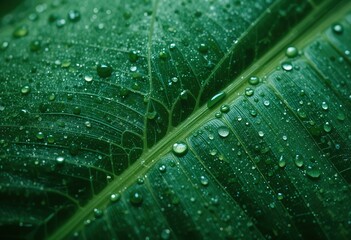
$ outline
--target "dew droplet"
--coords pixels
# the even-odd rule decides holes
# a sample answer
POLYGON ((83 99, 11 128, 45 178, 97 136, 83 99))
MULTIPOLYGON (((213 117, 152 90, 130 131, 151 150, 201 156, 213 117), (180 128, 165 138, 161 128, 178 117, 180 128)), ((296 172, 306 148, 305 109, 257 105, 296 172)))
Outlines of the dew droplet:
POLYGON ((9 42, 5 41, 3 41, 0 46, 0 50, 2 50, 2 51, 8 48, 9 46, 9 42))
POLYGON ((341 25, 342 24, 336 23, 332 25, 332 29, 335 34, 341 35, 343 32, 343 26, 341 25))
POLYGON ((283 62, 281 65, 282 68, 286 71, 291 71, 293 69, 293 65, 289 62, 283 62))
POLYGON ((159 165, 159 170, 161 173, 165 173, 167 170, 165 165, 161 165, 160 167, 159 165))
POLYGON ((172 232, 168 229, 163 229, 161 233, 161 239, 166 240, 170 239, 171 233, 172 232))
POLYGON ((286 50, 285 55, 289 58, 293 58, 297 56, 298 55, 298 51, 296 47, 288 47, 286 50))
POLYGON ((263 131, 259 131, 258 134, 261 138, 264 137, 264 132, 263 131))
POLYGON ((216 118, 221 118, 222 117, 222 113, 220 112, 216 112, 215 115, 216 118))
POLYGON ((228 113, 230 110, 230 106, 226 104, 225 104, 220 107, 220 111, 223 113, 228 113))
POLYGON ((229 133, 230 133, 229 128, 225 126, 220 126, 222 127, 219 127, 217 131, 219 136, 223 138, 224 138, 228 137, 229 133))
POLYGON ((251 88, 246 88, 245 91, 245 95, 249 97, 253 95, 254 94, 254 90, 251 88))
POLYGON ((41 41, 37 40, 33 40, 32 42, 31 40, 30 46, 29 44, 30 49, 32 52, 36 52, 40 50, 41 48, 41 41))
POLYGON ((264 100, 264 103, 263 101, 264 106, 268 107, 270 105, 270 101, 268 100, 264 100))
POLYGON ((37 139, 42 140, 44 137, 43 131, 42 133, 41 131, 37 133, 36 136, 37 139))
POLYGON ((188 150, 188 147, 186 143, 181 141, 179 142, 177 142, 173 144, 172 149, 174 154, 178 156, 182 156, 186 154, 188 150))
POLYGON ((97 208, 94 208, 93 213, 94 213, 94 217, 97 218, 101 218, 103 215, 103 211, 97 208))
POLYGON ((120 200, 121 196, 119 193, 114 193, 110 195, 110 201, 112 202, 116 202, 120 200))
POLYGON ((226 97, 226 93, 224 92, 219 92, 219 93, 215 95, 207 102, 207 107, 210 109, 211 108, 220 102, 226 97))
POLYGON ((91 82, 93 80, 93 76, 89 75, 85 75, 84 78, 85 81, 87 82, 91 82))
POLYGON ((345 116, 344 112, 338 112, 337 115, 337 119, 340 121, 344 121, 346 117, 345 116))
POLYGON ((81 111, 81 108, 77 106, 73 108, 73 114, 78 115, 80 115, 81 111))
POLYGON ((61 28, 65 26, 66 24, 66 20, 62 18, 61 19, 57 19, 56 22, 56 26, 57 28, 61 28))
POLYGON ((258 84, 260 80, 259 77, 255 76, 251 76, 248 80, 249 84, 253 85, 257 85, 258 84))
POLYGON ((328 122, 326 122, 323 126, 324 131, 328 133, 332 130, 332 127, 330 123, 328 122))
POLYGON ((14 30, 13 35, 13 37, 18 38, 24 37, 28 35, 29 31, 28 27, 25 25, 23 25, 18 27, 14 30))
POLYGON ((315 166, 308 166, 306 172, 306 174, 310 177, 315 179, 320 177, 320 173, 321 174, 319 169, 315 166))
POLYGON ((298 154, 295 156, 294 162, 296 166, 300 168, 301 167, 304 165, 304 161, 302 156, 298 154))
POLYGON ((200 179, 200 181, 203 186, 207 186, 209 183, 209 181, 207 177, 203 176, 201 176, 200 179))
POLYGON ((139 58, 138 53, 139 55, 139 51, 133 50, 131 51, 130 51, 128 55, 129 59, 130 62, 135 63, 139 58))
POLYGON ((110 77, 113 71, 112 67, 107 64, 98 64, 97 67, 97 73, 101 78, 105 78, 110 77))
POLYGON ((322 109, 324 110, 328 110, 328 106, 326 102, 322 102, 322 109))
POLYGON ((277 196, 278 201, 279 200, 283 200, 284 199, 284 195, 282 193, 278 193, 277 196))
POLYGON ((47 136, 47 142, 50 143, 54 143, 55 141, 55 140, 54 136, 50 134, 50 135, 47 136))
POLYGON ((24 96, 25 95, 29 94, 31 90, 30 86, 26 85, 21 88, 21 92, 24 96))
POLYGON ((65 162, 65 158, 61 156, 58 156, 56 159, 56 163, 59 164, 63 164, 65 162))
POLYGON ((165 49, 164 49, 162 50, 161 50, 159 54, 159 58, 162 60, 167 60, 168 56, 168 55, 165 49))
POLYGON ((198 49, 199 51, 200 52, 204 54, 206 54, 208 51, 208 46, 206 44, 202 43, 201 43, 198 49))
POLYGON ((85 121, 85 123, 84 123, 87 128, 91 128, 91 126, 92 126, 90 121, 85 121))
POLYGON ((174 77, 170 80, 174 83, 177 83, 178 82, 178 78, 176 77, 174 77))
POLYGON ((286 162, 284 156, 280 156, 278 163, 279 167, 284 168, 286 166, 286 162))
POLYGON ((129 200, 131 204, 135 206, 139 206, 141 205, 143 201, 143 197, 141 193, 137 191, 134 191, 130 193, 129 200))
POLYGON ((297 113, 298 115, 301 119, 305 119, 307 116, 306 112, 301 109, 297 109, 297 113))
POLYGON ((217 153, 218 152, 217 149, 211 149, 209 153, 211 154, 209 155, 215 156, 217 153))
POLYGON ((70 10, 67 15, 68 16, 68 20, 72 22, 78 22, 80 20, 81 16, 80 12, 76 10, 70 10))

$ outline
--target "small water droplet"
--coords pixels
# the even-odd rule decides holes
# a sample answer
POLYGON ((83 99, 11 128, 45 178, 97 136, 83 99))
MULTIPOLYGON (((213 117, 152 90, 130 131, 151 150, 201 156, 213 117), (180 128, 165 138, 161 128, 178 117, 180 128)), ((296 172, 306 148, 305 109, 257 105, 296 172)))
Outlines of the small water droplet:
POLYGON ((30 86, 26 85, 21 88, 21 92, 24 96, 25 95, 29 94, 31 90, 30 86))
POLYGON ((166 166, 165 165, 161 165, 160 167, 159 165, 159 170, 161 173, 165 173, 167 170, 166 166))
POLYGON ((70 10, 68 13, 68 20, 72 22, 78 22, 80 20, 81 16, 80 12, 76 10, 70 10))
POLYGON ((73 114, 78 115, 80 115, 81 111, 81 108, 77 106, 73 108, 73 114))
POLYGON ((338 112, 337 115, 337 119, 340 121, 344 121, 346 117, 345 116, 344 112, 338 112))
POLYGON ((322 102, 322 109, 324 110, 328 110, 328 106, 326 102, 322 102))
POLYGON ((92 126, 90 121, 85 121, 85 123, 84 123, 87 128, 91 128, 91 126, 92 126))
POLYGON ((223 138, 226 138, 229 134, 230 133, 229 128, 225 126, 220 126, 222 127, 219 127, 217 131, 218 131, 218 135, 223 138))
POLYGON ((306 174, 310 177, 315 179, 320 177, 321 174, 319 169, 315 166, 308 166, 306 172, 306 174))
POLYGON ((268 100, 264 100, 264 103, 263 101, 264 106, 268 107, 270 105, 270 101, 268 100))
POLYGON ((162 50, 161 50, 159 54, 159 58, 162 60, 167 60, 168 56, 168 55, 165 49, 164 49, 162 50))
POLYGON ((278 193, 277 196, 278 201, 279 200, 283 200, 284 199, 284 195, 282 193, 278 193))
POLYGON ((143 201, 143 197, 141 193, 137 191, 134 191, 130 193, 130 195, 129 200, 131 204, 135 206, 139 206, 141 205, 143 201))
POLYGON ((41 131, 37 133, 36 136, 37 139, 42 140, 44 137, 43 131, 42 133, 41 131))
POLYGON ((129 59, 130 62, 135 63, 139 58, 139 54, 140 52, 135 50, 131 50, 133 51, 130 51, 128 55, 129 59))
POLYGON ((218 152, 217 149, 211 149, 210 151, 210 155, 215 156, 217 153, 218 152))
POLYGON ((282 68, 286 71, 291 71, 293 69, 293 65, 289 62, 283 62, 281 65, 282 68))
POLYGON ((56 26, 57 28, 61 28, 66 25, 66 20, 62 18, 61 19, 57 19, 56 22, 56 26))
POLYGON ((13 37, 18 38, 24 37, 28 35, 29 31, 28 27, 26 25, 22 25, 18 27, 14 30, 13 35, 13 37))
POLYGON ((186 154, 188 150, 188 146, 185 142, 179 141, 181 142, 177 142, 173 144, 172 149, 174 154, 178 156, 182 156, 186 154))
POLYGON ((55 140, 54 136, 50 134, 50 135, 47 136, 47 142, 50 143, 54 143, 55 141, 55 140))
POLYGON ((303 156, 298 154, 296 155, 295 156, 294 162, 296 166, 300 168, 301 167, 305 164, 304 163, 303 156))
POLYGON ((5 41, 3 41, 0 47, 0 51, 1 49, 2 51, 8 48, 9 46, 9 42, 5 41))
POLYGON ((65 158, 61 156, 58 156, 56 159, 56 163, 59 164, 63 164, 65 162, 65 158))
POLYGON ((251 76, 248 80, 249 84, 253 85, 257 85, 258 84, 260 80, 259 77, 255 76, 251 76))
POLYGON ((228 113, 230 110, 230 106, 226 104, 225 104, 220 107, 220 111, 223 113, 228 113))
POLYGON ((226 97, 226 93, 224 92, 219 92, 219 93, 215 95, 207 102, 207 107, 210 109, 211 108, 220 102, 226 97))
POLYGON ((93 213, 94 211, 94 217, 97 218, 101 218, 103 215, 103 211, 97 208, 94 208, 93 213))
POLYGON ((114 193, 110 195, 110 201, 113 202, 118 202, 120 200, 121 196, 119 193, 114 193))
POLYGON ((254 90, 251 88, 246 88, 245 91, 245 95, 249 97, 253 95, 254 94, 254 90))
POLYGON ((332 130, 332 127, 330 123, 328 122, 326 122, 323 126, 324 131, 328 133, 332 130))
POLYGON ((207 186, 209 183, 209 181, 207 177, 203 176, 201 176, 200 179, 200 181, 203 186, 207 186))
POLYGON ((259 131, 258 134, 261 138, 264 137, 264 132, 263 131, 259 131))
POLYGON ((332 25, 332 29, 334 33, 339 35, 343 33, 343 26, 341 24, 337 23, 336 23, 332 25))
POLYGON ((110 77, 113 71, 112 67, 107 64, 98 64, 97 67, 97 73, 101 78, 105 78, 110 77))
POLYGON ((281 138, 285 141, 287 141, 288 137, 285 135, 281 138))
POLYGON ((176 77, 174 77, 170 80, 174 83, 177 83, 178 82, 178 78, 176 77))
POLYGON ((161 239, 166 240, 170 239, 171 233, 172 232, 168 229, 163 229, 161 233, 161 239))
POLYGON ((201 43, 198 49, 199 51, 200 52, 204 54, 206 54, 208 51, 209 50, 207 45, 203 43, 201 43))
POLYGON ((222 117, 222 113, 220 112, 216 112, 215 115, 216 118, 221 118, 222 117))
POLYGON ((307 116, 306 112, 301 109, 297 109, 297 113, 298 115, 301 119, 305 119, 307 116))
POLYGON ((170 50, 174 50, 176 48, 176 44, 175 43, 171 43, 169 46, 170 50))
POLYGON ((30 46, 29 44, 30 49, 32 52, 36 52, 40 50, 41 48, 41 41, 37 40, 33 40, 32 42, 31 40, 30 46))
POLYGON ((296 47, 288 47, 286 50, 285 55, 289 58, 293 58, 297 56, 298 55, 298 51, 296 47))
POLYGON ((85 81, 87 82, 91 82, 93 80, 93 76, 89 75, 85 75, 84 78, 85 81))
POLYGON ((286 166, 286 162, 284 156, 282 156, 284 155, 280 156, 278 163, 279 167, 284 168, 286 166))

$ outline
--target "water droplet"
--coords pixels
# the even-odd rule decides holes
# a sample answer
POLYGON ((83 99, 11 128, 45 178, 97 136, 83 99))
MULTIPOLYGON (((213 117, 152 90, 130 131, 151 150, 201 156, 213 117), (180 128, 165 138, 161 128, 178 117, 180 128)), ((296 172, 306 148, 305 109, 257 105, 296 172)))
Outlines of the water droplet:
POLYGON ((278 193, 277 196, 278 201, 279 200, 283 200, 284 199, 284 195, 282 193, 278 193))
POLYGON ((230 106, 226 104, 225 104, 220 107, 220 111, 223 113, 228 113, 230 110, 230 106))
POLYGON ((162 60, 167 60, 168 56, 168 55, 165 49, 163 49, 159 54, 159 58, 162 60))
POLYGON ((80 20, 81 16, 80 12, 76 10, 70 10, 68 13, 68 20, 72 22, 78 22, 80 20))
POLYGON ((285 53, 288 58, 293 58, 297 56, 298 55, 298 51, 296 47, 289 47, 287 48, 285 53))
POLYGON ((165 240, 170 239, 171 233, 172 232, 168 229, 164 229, 163 231, 162 229, 161 235, 161 239, 165 240))
POLYGON ((85 81, 87 82, 91 82, 93 80, 93 76, 89 75, 85 75, 84 78, 85 81))
POLYGON ((226 93, 224 92, 219 92, 219 93, 215 95, 207 102, 207 107, 210 109, 211 108, 220 102, 226 97, 226 93))
POLYGON ((210 155, 215 156, 217 153, 218 152, 217 149, 211 149, 210 151, 210 155))
POLYGON ((159 165, 159 170, 161 173, 165 173, 167 170, 165 165, 161 165, 160 167, 159 165))
POLYGON ((174 83, 177 83, 178 82, 178 78, 176 77, 174 77, 170 80, 174 83))
POLYGON ((306 112, 301 109, 297 109, 297 113, 300 118, 305 119, 307 116, 306 112))
POLYGON ((130 195, 129 200, 131 204, 135 206, 139 206, 141 205, 143 201, 143 197, 141 193, 137 191, 134 191, 130 193, 130 195))
POLYGON ((171 43, 169 46, 170 49, 173 50, 176 48, 176 44, 175 43, 171 43))
POLYGON ((57 19, 56 22, 56 26, 57 28, 61 28, 66 25, 66 20, 61 18, 62 19, 57 19))
POLYGON ((137 71, 137 67, 135 66, 131 66, 130 69, 131 72, 136 72, 137 71))
POLYGON ((31 40, 30 46, 29 44, 30 49, 32 52, 36 52, 40 50, 41 48, 41 41, 37 40, 33 40, 32 42, 31 40))
POLYGON ((332 130, 332 127, 330 123, 328 122, 326 122, 323 126, 324 131, 328 133, 332 130))
POLYGON ((334 33, 339 35, 343 33, 343 26, 341 24, 337 23, 332 25, 332 29, 334 33))
POLYGON ((119 193, 114 193, 110 195, 110 201, 112 202, 116 202, 120 200, 121 196, 119 193))
POLYGON ((0 47, 0 51, 1 49, 2 51, 8 48, 9 46, 9 42, 5 41, 3 42, 2 43, 0 47))
POLYGON ((173 144, 172 149, 174 154, 178 156, 182 156, 186 154, 188 150, 188 147, 186 143, 184 142, 177 142, 173 144))
POLYGON ((264 100, 264 103, 263 101, 264 106, 268 107, 270 105, 270 101, 268 100, 264 100))
POLYGON ((294 162, 296 166, 300 168, 301 167, 304 165, 304 161, 302 156, 298 154, 295 156, 294 162))
POLYGON ((58 156, 56 159, 56 163, 59 164, 63 164, 65 162, 65 158, 61 156, 58 156))
POLYGON ((220 126, 222 127, 219 127, 217 131, 218 131, 218 135, 223 138, 226 138, 229 134, 230 133, 229 128, 225 126, 220 126))
POLYGON ((280 156, 278 163, 279 167, 284 168, 286 166, 286 162, 284 156, 280 156))
POLYGON ((200 181, 203 186, 207 186, 209 183, 209 181, 207 177, 203 176, 201 176, 200 179, 200 181))
POLYGON ((20 26, 14 30, 13 35, 13 37, 18 38, 24 37, 28 35, 29 31, 27 26, 25 25, 21 25, 23 26, 20 26))
POLYGON ((144 179, 141 177, 140 176, 137 180, 137 184, 141 185, 144 184, 144 179))
POLYGON ((112 67, 107 64, 100 64, 98 65, 97 66, 97 73, 101 78, 105 78, 110 77, 113 71, 112 67))
POLYGON ((73 108, 73 114, 78 115, 80 115, 81 111, 81 108, 77 106, 73 108))
POLYGON ((63 68, 67 68, 71 65, 71 61, 68 59, 67 59, 63 60, 63 62, 61 63, 61 67, 63 68))
POLYGON ((306 174, 310 177, 315 179, 320 177, 320 173, 321 174, 319 169, 315 166, 308 166, 306 172, 306 174))
POLYGON ((139 51, 133 50, 131 51, 130 51, 128 55, 129 59, 130 62, 135 63, 139 58, 138 53, 139 55, 139 51))
POLYGON ((47 142, 50 143, 54 143, 55 141, 55 140, 54 136, 50 134, 50 135, 47 136, 47 142))
POLYGON ((21 92, 24 96, 25 95, 29 94, 31 90, 30 86, 26 85, 21 88, 21 92))
POLYGON ((36 136, 37 139, 42 140, 44 137, 43 131, 42 133, 41 131, 37 133, 36 136))
POLYGON ((345 116, 344 112, 338 112, 337 115, 337 119, 341 121, 344 121, 346 117, 345 116))
POLYGON ((222 117, 222 113, 220 112, 216 112, 215 115, 216 118, 221 118, 222 117))
POLYGON ((254 117, 258 116, 257 115, 257 111, 253 109, 251 110, 250 111, 250 115, 254 117))
POLYGON ((324 110, 328 110, 328 106, 326 102, 322 102, 322 109, 324 110))
POLYGON ((245 95, 249 97, 253 95, 254 94, 254 90, 251 88, 246 88, 245 91, 245 95))
POLYGON ((258 134, 260 137, 264 137, 264 132, 263 131, 259 131, 258 134))
POLYGON ((85 121, 85 125, 87 128, 91 128, 91 126, 92 126, 90 121, 85 121))
POLYGON ((259 77, 255 76, 251 76, 248 81, 249 83, 249 84, 253 85, 257 85, 258 84, 260 80, 259 77))
POLYGON ((94 211, 94 217, 97 218, 101 218, 103 215, 103 211, 97 208, 94 208, 93 213, 94 211))
POLYGON ((282 68, 286 71, 291 71, 293 69, 293 65, 289 62, 283 62, 281 65, 282 68))
POLYGON ((203 43, 201 43, 198 49, 199 51, 200 52, 204 54, 206 54, 208 51, 209 50, 207 45, 203 43))

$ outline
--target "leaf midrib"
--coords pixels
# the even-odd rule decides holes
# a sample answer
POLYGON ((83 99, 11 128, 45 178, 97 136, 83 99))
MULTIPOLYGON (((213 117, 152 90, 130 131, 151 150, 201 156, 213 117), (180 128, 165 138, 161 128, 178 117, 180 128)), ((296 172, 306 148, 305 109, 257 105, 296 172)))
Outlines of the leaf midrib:
MULTIPOLYGON (((93 208, 102 208, 108 204, 110 194, 123 191, 129 186, 136 182, 137 178, 144 175, 156 163, 158 158, 170 152, 172 144, 177 141, 184 139, 200 126, 213 117, 218 110, 216 108, 208 109, 205 105, 200 107, 188 118, 178 126, 174 128, 164 137, 150 149, 146 149, 138 160, 131 166, 115 179, 97 195, 84 206, 79 208, 76 213, 48 239, 61 239, 66 237, 74 231, 83 226, 85 220, 93 217, 93 208)), ((317 34, 328 26, 333 22, 337 21, 339 17, 347 13, 351 6, 351 2, 345 0, 331 7, 331 2, 326 2, 314 8, 310 14, 302 21, 295 26, 289 33, 249 67, 245 70, 225 88, 223 89, 227 94, 226 102, 231 102, 238 98, 247 85, 247 77, 251 75, 263 76, 274 70, 284 57, 284 53, 283 49, 288 45, 293 45, 300 49, 309 43, 311 38, 317 34), (316 22, 315 19, 322 19, 316 22)), ((225 56, 224 55, 211 74, 214 74, 222 62, 229 56, 235 45, 233 45, 225 56)), ((151 62, 149 62, 149 71, 151 76, 151 62)), ((149 55, 147 60, 151 61, 151 56, 149 55)), ((152 53, 149 46, 148 54, 152 53)), ((153 10, 153 15, 157 12, 153 10)), ((150 24, 154 24, 153 19, 150 24)), ((157 0, 155 6, 159 1, 157 0)), ((262 15, 268 14, 266 12, 262 15)))

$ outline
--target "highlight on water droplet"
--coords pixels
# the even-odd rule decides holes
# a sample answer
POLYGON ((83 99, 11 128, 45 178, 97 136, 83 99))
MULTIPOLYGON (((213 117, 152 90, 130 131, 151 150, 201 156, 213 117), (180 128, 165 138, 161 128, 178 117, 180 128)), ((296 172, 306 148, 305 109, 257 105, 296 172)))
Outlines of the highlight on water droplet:
POLYGON ((59 164, 63 164, 65 162, 65 158, 63 156, 60 156, 56 157, 56 163, 59 164))

